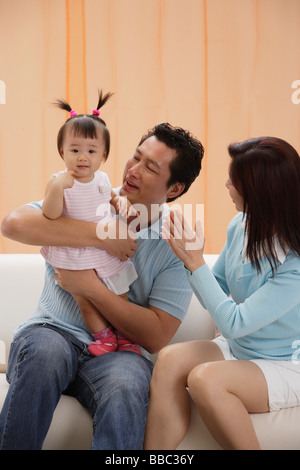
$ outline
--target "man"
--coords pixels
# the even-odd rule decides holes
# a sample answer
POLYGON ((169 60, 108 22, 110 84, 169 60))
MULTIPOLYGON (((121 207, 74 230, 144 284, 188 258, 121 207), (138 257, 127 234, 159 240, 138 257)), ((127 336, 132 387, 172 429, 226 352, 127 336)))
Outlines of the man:
POLYGON ((191 292, 186 279, 182 263, 176 258, 160 236, 162 216, 166 208, 164 203, 172 201, 184 193, 199 174, 204 151, 201 143, 184 130, 161 123, 143 137, 134 154, 126 164, 120 193, 149 216, 146 221, 141 218, 136 240, 131 238, 116 240, 97 238, 95 224, 67 219, 48 220, 40 212, 41 202, 21 207, 8 215, 2 223, 2 234, 23 243, 39 245, 98 246, 123 259, 132 258, 139 278, 130 286, 129 303, 116 295, 102 284, 93 270, 79 271, 54 270, 52 266, 46 264, 45 284, 38 307, 31 318, 17 330, 10 354, 7 375, 10 387, 0 418, 0 446, 4 449, 40 449, 49 428, 54 410, 63 392, 75 397, 90 410, 94 423, 93 449, 142 449, 152 363, 145 357, 133 352, 118 351, 93 358, 87 350, 91 337, 81 318, 80 312, 74 298, 85 298, 92 302, 112 326, 150 353, 155 353, 168 343, 178 329, 190 302, 191 292), (159 208, 154 217, 152 207, 159 208))

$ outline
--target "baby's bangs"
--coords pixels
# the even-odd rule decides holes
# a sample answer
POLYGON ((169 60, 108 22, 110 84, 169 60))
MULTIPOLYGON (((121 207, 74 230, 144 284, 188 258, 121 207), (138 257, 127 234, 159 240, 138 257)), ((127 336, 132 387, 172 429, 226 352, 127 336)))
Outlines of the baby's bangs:
POLYGON ((91 139, 97 138, 97 129, 101 129, 101 124, 99 123, 89 116, 83 115, 72 119, 72 121, 69 121, 69 125, 73 132, 74 136, 78 136, 86 138, 93 138, 91 139))

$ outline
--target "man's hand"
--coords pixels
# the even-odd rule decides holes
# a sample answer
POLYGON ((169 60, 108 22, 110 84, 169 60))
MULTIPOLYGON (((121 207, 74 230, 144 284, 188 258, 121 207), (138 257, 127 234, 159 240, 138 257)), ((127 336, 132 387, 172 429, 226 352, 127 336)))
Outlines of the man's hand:
POLYGON ((97 230, 96 228, 97 235, 100 240, 105 240, 105 250, 111 254, 117 257, 123 261, 133 257, 135 252, 138 248, 137 239, 136 235, 131 231, 128 228, 126 223, 119 219, 117 219, 107 225, 97 224, 97 230))
POLYGON ((75 296, 81 296, 85 297, 88 290, 96 282, 100 282, 94 269, 77 271, 79 270, 69 270, 57 268, 54 268, 55 270, 54 278, 61 288, 67 291, 75 296))

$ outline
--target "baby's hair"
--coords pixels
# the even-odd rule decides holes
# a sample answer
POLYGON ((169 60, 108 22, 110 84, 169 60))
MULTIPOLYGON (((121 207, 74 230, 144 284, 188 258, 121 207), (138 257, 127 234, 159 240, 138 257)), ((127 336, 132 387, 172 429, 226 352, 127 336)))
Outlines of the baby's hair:
MULTIPOLYGON (((109 92, 107 93, 103 96, 103 93, 100 89, 98 103, 96 109, 98 110, 102 108, 110 98, 113 94, 109 92)), ((72 107, 70 105, 66 100, 60 99, 53 103, 59 107, 59 108, 64 110, 70 112, 72 111, 72 107)), ((92 116, 91 117, 95 115, 97 116, 96 112, 95 114, 91 115, 88 116, 92 116)), ((78 114, 73 114, 75 115, 70 117, 74 117, 78 114)))
POLYGON ((93 110, 93 114, 77 114, 66 100, 62 99, 57 100, 54 104, 61 109, 69 112, 71 116, 70 117, 59 130, 57 140, 57 145, 59 153, 62 157, 62 148, 66 129, 70 127, 75 136, 81 136, 85 138, 97 138, 97 129, 102 129, 105 145, 106 160, 110 150, 110 135, 105 122, 99 115, 99 111, 106 103, 113 94, 109 92, 104 95, 101 89, 99 96, 97 107, 93 110))

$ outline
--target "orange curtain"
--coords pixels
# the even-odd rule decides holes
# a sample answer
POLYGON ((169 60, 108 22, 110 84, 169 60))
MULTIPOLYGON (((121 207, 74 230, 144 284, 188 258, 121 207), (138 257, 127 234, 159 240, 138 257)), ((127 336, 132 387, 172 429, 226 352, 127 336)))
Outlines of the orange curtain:
MULTIPOLYGON (((66 116, 51 104, 57 98, 67 98, 78 112, 89 112, 95 107, 99 87, 115 94, 101 113, 110 130, 112 139, 111 153, 104 167, 114 186, 120 184, 124 164, 131 155, 143 133, 157 123, 166 121, 188 129, 203 142, 206 152, 201 174, 188 193, 177 202, 191 206, 195 218, 196 205, 203 205, 207 253, 219 253, 226 237, 226 228, 235 211, 225 188, 229 160, 226 149, 229 142, 261 135, 274 135, 286 139, 300 152, 300 95, 293 86, 300 88, 299 46, 300 42, 300 0, 64 0, 0 0, 0 219, 12 209, 32 200, 42 199, 48 176, 64 167, 56 149, 56 134, 66 116)), ((38 252, 38 248, 19 244, 0 236, 1 253, 25 253, 38 252)))

